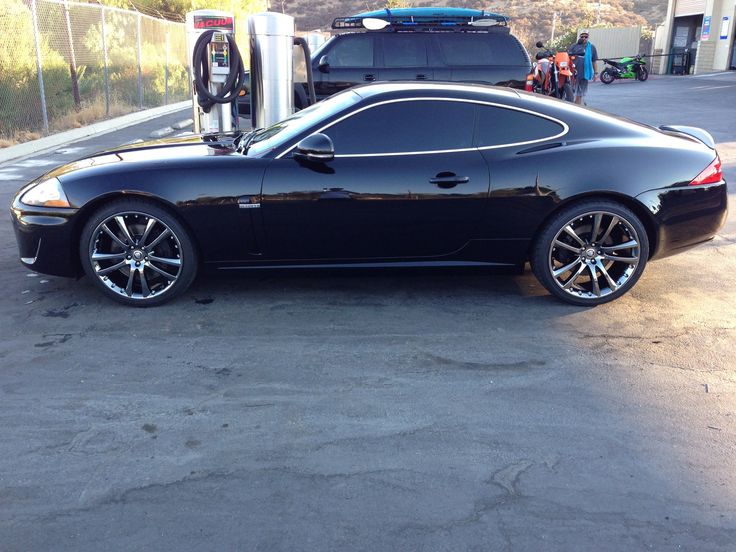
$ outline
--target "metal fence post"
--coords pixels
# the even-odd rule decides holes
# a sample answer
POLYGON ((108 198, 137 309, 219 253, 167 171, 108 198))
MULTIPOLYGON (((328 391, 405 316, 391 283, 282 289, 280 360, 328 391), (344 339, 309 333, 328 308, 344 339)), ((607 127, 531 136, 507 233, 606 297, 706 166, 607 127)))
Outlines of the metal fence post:
POLYGON ((44 134, 49 134, 49 125, 47 108, 45 94, 45 89, 43 80, 42 61, 40 38, 36 0, 31 0, 31 5, 33 25, 34 35, 34 40, 36 52, 36 59, 40 96, 44 130, 44 134))
POLYGON ((109 107, 110 99, 108 67, 108 56, 106 40, 105 8, 103 6, 101 9, 102 25, 101 29, 102 33, 102 43, 103 51, 104 71, 105 95, 105 110, 106 116, 109 116, 109 107))
POLYGON ((165 100, 164 104, 168 106, 169 100, 169 27, 168 23, 165 23, 166 27, 165 38, 165 100))
POLYGON ((79 89, 75 49, 69 9, 68 0, 64 0, 64 6, 67 40, 70 55, 69 66, 72 88, 73 98, 74 96, 75 109, 78 113, 81 109, 81 99, 79 89))
POLYGON ((142 73, 141 60, 142 56, 141 37, 141 23, 142 17, 140 13, 138 13, 137 18, 137 60, 138 80, 138 84, 139 106, 142 110, 143 106, 143 96, 142 73))

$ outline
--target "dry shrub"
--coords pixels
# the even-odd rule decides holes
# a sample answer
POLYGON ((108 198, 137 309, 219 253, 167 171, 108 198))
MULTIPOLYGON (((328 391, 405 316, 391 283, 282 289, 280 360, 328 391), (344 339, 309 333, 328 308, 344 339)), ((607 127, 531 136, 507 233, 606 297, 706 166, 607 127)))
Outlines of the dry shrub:
POLYGON ((0 137, 0 148, 4 148, 12 146, 21 143, 33 140, 39 139, 41 136, 41 134, 36 132, 23 130, 21 131, 15 131, 12 136, 8 136, 0 137))
POLYGON ((123 103, 111 101, 109 107, 109 114, 106 113, 104 99, 97 100, 83 104, 80 111, 71 111, 54 119, 50 125, 50 131, 55 132, 75 128, 79 128, 102 120, 121 116, 136 111, 136 107, 123 103))
MULTIPOLYGON (((104 99, 84 104, 79 112, 73 110, 50 121, 50 129, 51 133, 82 127, 103 120, 121 116, 135 111, 137 107, 119 102, 110 102, 109 114, 106 114, 104 99)), ((21 143, 41 138, 42 134, 37 132, 22 130, 18 130, 7 136, 0 136, 0 148, 4 148, 21 143)))

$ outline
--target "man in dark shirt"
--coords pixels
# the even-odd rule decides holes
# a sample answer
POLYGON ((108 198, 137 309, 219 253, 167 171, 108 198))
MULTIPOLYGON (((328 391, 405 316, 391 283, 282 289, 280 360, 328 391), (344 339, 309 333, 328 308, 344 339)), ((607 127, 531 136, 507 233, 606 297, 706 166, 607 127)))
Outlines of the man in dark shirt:
POLYGON ((588 83, 591 80, 595 81, 597 77, 597 64, 598 58, 597 51, 594 45, 588 41, 589 36, 587 31, 581 31, 578 41, 568 49, 568 54, 576 56, 574 61, 577 75, 574 93, 575 93, 575 104, 584 104, 584 97, 587 95, 588 83))

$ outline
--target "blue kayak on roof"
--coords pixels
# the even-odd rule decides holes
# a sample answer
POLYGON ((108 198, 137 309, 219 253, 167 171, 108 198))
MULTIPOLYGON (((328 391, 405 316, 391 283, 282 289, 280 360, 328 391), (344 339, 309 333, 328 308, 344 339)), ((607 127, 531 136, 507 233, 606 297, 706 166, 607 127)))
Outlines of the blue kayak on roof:
POLYGON ((392 25, 403 26, 456 26, 467 25, 472 22, 481 21, 493 21, 497 24, 506 25, 508 21, 508 16, 482 10, 463 8, 416 7, 418 8, 404 8, 373 10, 342 18, 337 18, 333 24, 333 28, 351 27, 359 25, 363 19, 379 19, 387 21, 392 25))
POLYGON ((466 8, 457 8, 418 7, 414 8, 400 8, 390 9, 388 8, 361 13, 351 16, 357 18, 383 18, 390 17, 397 18, 420 17, 447 18, 463 18, 467 19, 485 17, 493 15, 501 15, 481 10, 466 8))

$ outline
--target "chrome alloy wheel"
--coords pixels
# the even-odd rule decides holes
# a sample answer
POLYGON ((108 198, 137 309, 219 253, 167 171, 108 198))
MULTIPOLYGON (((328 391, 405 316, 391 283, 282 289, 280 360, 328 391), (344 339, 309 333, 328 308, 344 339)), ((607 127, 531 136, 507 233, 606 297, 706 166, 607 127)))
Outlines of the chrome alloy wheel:
POLYGON ((564 224, 550 244, 548 268, 556 285, 567 294, 579 299, 596 300, 616 292, 632 278, 641 260, 641 248, 639 236, 630 222, 618 215, 605 211, 591 211, 578 216, 564 224))
POLYGON ((114 214, 101 222, 92 233, 89 244, 89 259, 94 272, 101 282, 112 291, 130 299, 142 301, 165 294, 175 283, 181 274, 183 260, 181 243, 171 228, 159 219, 150 215, 139 212, 123 212, 114 214))

